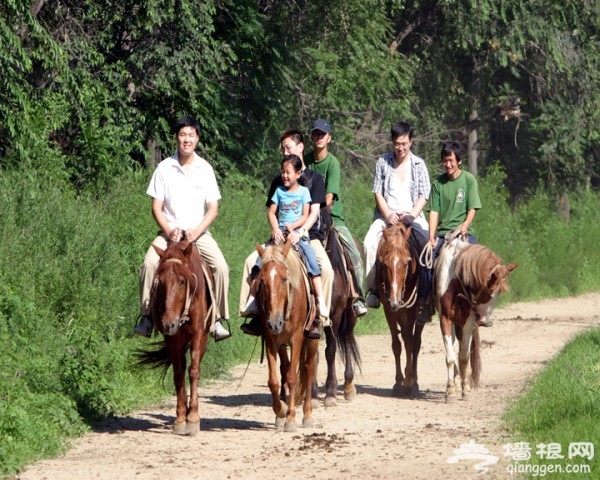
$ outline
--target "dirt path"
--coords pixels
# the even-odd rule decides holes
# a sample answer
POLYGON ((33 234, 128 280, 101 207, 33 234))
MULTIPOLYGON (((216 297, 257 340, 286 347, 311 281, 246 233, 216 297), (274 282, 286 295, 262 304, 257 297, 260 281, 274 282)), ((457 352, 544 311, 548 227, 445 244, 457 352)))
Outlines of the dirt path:
MULTIPOLYGON (((499 457, 499 462, 478 478, 495 479, 509 478, 502 446, 510 440, 500 428, 500 418, 508 400, 518 394, 532 377, 574 334, 600 322, 600 292, 575 298, 516 304, 494 312, 495 327, 482 330, 483 366, 481 385, 469 401, 448 405, 444 403, 445 372, 443 347, 437 323, 426 325, 420 359, 420 386, 424 396, 417 400, 392 398, 393 359, 388 335, 359 338, 364 370, 357 380, 358 397, 352 402, 338 401, 337 407, 327 409, 321 405, 314 413, 317 427, 292 433, 274 433, 274 418, 266 385, 267 367, 256 362, 251 364, 244 377, 245 365, 234 368, 228 380, 214 382, 201 388, 201 433, 194 438, 171 435, 170 426, 174 418, 174 398, 154 410, 112 420, 95 432, 74 441, 71 449, 61 458, 39 462, 15 477, 19 480, 99 480, 234 479, 258 479, 265 480, 287 478, 337 479, 344 477, 386 479, 470 479, 481 473, 473 467, 482 460, 460 460, 454 463, 447 462, 461 445, 473 440, 489 450, 489 455, 499 457)), ((319 383, 323 384, 325 372, 320 372, 319 383)))

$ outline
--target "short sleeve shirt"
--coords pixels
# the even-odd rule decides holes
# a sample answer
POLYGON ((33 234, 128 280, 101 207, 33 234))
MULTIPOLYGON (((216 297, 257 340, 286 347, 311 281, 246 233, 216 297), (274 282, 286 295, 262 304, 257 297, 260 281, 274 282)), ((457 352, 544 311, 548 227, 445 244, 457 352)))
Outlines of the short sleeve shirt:
POLYGON ((277 205, 279 227, 283 228, 286 223, 293 223, 299 220, 302 216, 303 210, 303 205, 310 204, 311 200, 309 190, 303 186, 299 186, 297 190, 291 192, 283 186, 281 186, 276 189, 271 201, 277 205))
POLYGON ((197 227, 201 223, 205 213, 207 204, 222 199, 213 169, 208 162, 196 154, 192 163, 185 172, 179 163, 177 154, 165 159, 159 163, 153 174, 146 193, 153 198, 163 202, 163 211, 168 224, 173 228, 178 227, 184 230, 190 230, 197 227))
POLYGON ((326 194, 333 194, 335 199, 331 211, 331 215, 336 226, 341 226, 345 225, 343 213, 343 208, 341 190, 341 168, 339 160, 335 156, 330 153, 321 161, 315 162, 313 153, 312 152, 304 156, 304 161, 307 167, 320 173, 325 178, 326 190, 326 194))
MULTIPOLYGON (((449 232, 463 223, 469 210, 477 210, 482 207, 479 195, 477 182, 474 176, 469 172, 463 170, 458 178, 453 180, 449 179, 447 174, 442 174, 433 182, 429 202, 429 211, 439 212, 439 219, 438 228, 436 234, 442 236, 449 232)), ((470 224, 468 233, 472 235, 475 234, 470 224)))
MULTIPOLYGON (((319 204, 321 208, 324 208, 326 204, 326 198, 325 183, 321 174, 313 170, 305 169, 302 173, 306 188, 308 188, 311 199, 311 204, 319 204)), ((321 226, 320 217, 313 224, 309 232, 309 236, 311 240, 315 239, 323 241, 324 237, 321 226)), ((276 188, 283 185, 281 175, 276 175, 272 181, 267 198, 266 205, 268 207, 273 203, 272 198, 276 188)))

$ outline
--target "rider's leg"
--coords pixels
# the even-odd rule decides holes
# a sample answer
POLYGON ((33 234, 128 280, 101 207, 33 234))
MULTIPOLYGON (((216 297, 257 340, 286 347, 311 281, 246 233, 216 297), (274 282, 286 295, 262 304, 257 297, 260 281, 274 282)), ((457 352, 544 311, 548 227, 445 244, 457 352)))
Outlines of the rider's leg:
POLYGON ((215 305, 217 313, 217 319, 211 333, 217 341, 222 340, 231 336, 230 332, 226 330, 221 321, 229 319, 229 311, 227 294, 229 290, 229 268, 223 255, 217 243, 208 231, 199 237, 194 243, 213 274, 214 284, 215 305))

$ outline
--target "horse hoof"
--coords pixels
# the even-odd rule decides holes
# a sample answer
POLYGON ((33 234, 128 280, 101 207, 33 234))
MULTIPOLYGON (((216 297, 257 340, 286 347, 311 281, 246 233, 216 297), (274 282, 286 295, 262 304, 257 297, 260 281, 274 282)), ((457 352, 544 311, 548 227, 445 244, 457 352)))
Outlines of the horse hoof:
POLYGON ((463 391, 462 394, 462 399, 463 401, 467 401, 470 400, 471 394, 470 392, 463 391))
POLYGON ((311 405, 312 409, 315 409, 320 407, 320 402, 318 398, 312 398, 311 401, 311 405))
POLYGON ((277 432, 281 432, 284 430, 285 422, 285 417, 276 417, 275 422, 275 427, 277 432))
POLYGON ((296 432, 298 428, 297 423, 294 421, 287 421, 285 422, 284 431, 287 432, 296 432))
POLYGON ((187 428, 186 423, 175 423, 173 427, 173 433, 177 435, 185 435, 187 434, 186 429, 187 428))
POLYGON ((306 418, 307 417, 303 418, 302 427, 305 428, 310 428, 314 427, 315 423, 314 419, 312 417, 306 418))
POLYGON ((457 399, 457 396, 455 395, 448 396, 447 394, 446 399, 446 404, 452 404, 456 403, 457 399))
POLYGON ((356 389, 353 385, 352 388, 352 389, 348 391, 344 391, 344 397, 346 401, 352 401, 356 398, 357 394, 356 389))
POLYGON ((333 407, 337 406, 337 401, 335 397, 333 396, 326 396, 324 401, 325 407, 333 407))
POLYGON ((198 434, 200 430, 200 422, 188 422, 186 425, 185 434, 187 435, 194 436, 198 434))

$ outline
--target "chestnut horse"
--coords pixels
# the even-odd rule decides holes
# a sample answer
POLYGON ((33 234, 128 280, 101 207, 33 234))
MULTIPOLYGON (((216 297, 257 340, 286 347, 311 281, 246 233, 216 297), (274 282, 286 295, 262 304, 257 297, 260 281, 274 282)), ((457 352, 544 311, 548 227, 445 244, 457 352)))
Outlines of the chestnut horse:
POLYGON ((401 224, 397 224, 384 228, 378 248, 375 267, 379 297, 383 305, 385 314, 392 339, 392 350, 394 355, 396 374, 392 394, 396 396, 418 396, 419 390, 417 368, 423 325, 417 325, 415 321, 418 311, 417 293, 418 283, 418 255, 412 251, 409 243, 411 228, 401 224), (406 360, 406 366, 403 376, 401 362, 402 345, 400 335, 404 344, 406 360))
POLYGON ((324 222, 325 239, 324 246, 332 265, 334 276, 330 312, 331 328, 325 328, 326 342, 325 354, 327 365, 327 373, 325 385, 326 392, 324 402, 326 406, 333 406, 337 404, 336 394, 338 386, 336 371, 336 354, 339 347, 344 368, 344 377, 343 392, 345 401, 352 401, 356 395, 356 388, 353 382, 354 378, 354 365, 360 370, 361 366, 360 354, 354 332, 356 320, 352 306, 352 297, 349 283, 350 279, 348 270, 349 260, 345 255, 343 248, 328 212, 320 217, 324 222))
POLYGON ((165 251, 152 245, 161 258, 155 275, 151 299, 152 315, 154 326, 164 337, 159 350, 139 352, 140 363, 158 367, 164 367, 165 373, 171 364, 177 399, 176 416, 173 432, 177 434, 196 435, 200 428, 200 419, 198 411, 198 384, 200 373, 200 363, 206 351, 210 323, 209 318, 212 302, 204 271, 210 272, 203 267, 203 261, 195 244, 184 241, 169 244, 165 251), (186 366, 186 356, 188 348, 191 356, 189 370, 190 396, 188 404, 185 376, 186 366))
POLYGON ((308 279, 300 255, 290 251, 292 242, 288 241, 284 244, 278 246, 270 245, 265 248, 256 245, 262 264, 258 278, 258 303, 268 363, 269 374, 268 385, 271 392, 273 410, 276 416, 275 423, 277 431, 293 432, 297 430, 296 416, 296 405, 304 401, 302 426, 307 427, 315 425, 312 416, 311 387, 315 376, 316 358, 318 350, 318 339, 309 339, 304 336, 305 325, 314 313, 315 309, 311 307, 308 279), (289 393, 286 406, 285 399, 280 397, 280 384, 277 371, 277 353, 281 354, 281 375, 287 385, 289 393), (290 356, 288 361, 286 345, 290 346, 290 356))
POLYGON ((453 403, 457 398, 456 390, 459 382, 462 393, 462 400, 468 399, 471 389, 478 387, 481 372, 480 339, 476 320, 479 315, 489 318, 500 293, 508 291, 507 278, 510 272, 518 266, 513 263, 504 265, 501 259, 487 247, 479 244, 468 244, 461 236, 447 238, 436 260, 434 268, 434 297, 435 305, 440 317, 440 325, 446 352, 447 380, 446 395, 446 403, 453 403), (458 365, 454 348, 454 335, 459 340, 458 365))

